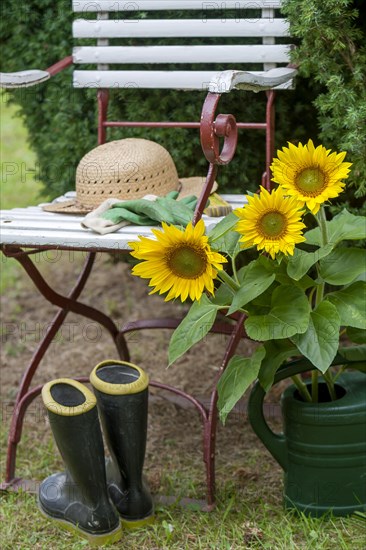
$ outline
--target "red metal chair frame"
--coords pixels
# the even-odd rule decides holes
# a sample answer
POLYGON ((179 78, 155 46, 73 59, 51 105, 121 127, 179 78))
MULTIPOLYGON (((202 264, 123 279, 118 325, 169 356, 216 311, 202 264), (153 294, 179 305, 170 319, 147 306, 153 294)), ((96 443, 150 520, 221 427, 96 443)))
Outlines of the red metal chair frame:
MULTIPOLYGON (((24 416, 29 405, 40 393, 41 387, 30 388, 35 373, 48 348, 70 311, 97 322, 109 332, 115 344, 120 358, 129 361, 129 353, 125 337, 129 332, 144 329, 176 328, 181 320, 173 319, 149 319, 128 323, 119 330, 111 318, 100 311, 79 301, 79 297, 91 273, 96 255, 95 249, 90 251, 74 287, 67 296, 55 292, 44 279, 30 257, 41 249, 51 249, 51 247, 33 247, 29 250, 19 246, 5 245, 1 248, 5 255, 16 259, 22 266, 40 293, 46 300, 59 308, 44 336, 37 347, 30 362, 23 375, 17 394, 9 432, 5 481, 1 484, 0 489, 34 489, 35 485, 16 476, 16 459, 17 447, 21 439, 24 416)), ((270 163, 273 156, 274 140, 274 106, 275 94, 273 90, 267 91, 266 121, 262 123, 237 123, 232 115, 215 114, 222 95, 208 92, 204 103, 200 122, 116 122, 107 120, 108 102, 108 90, 101 89, 97 91, 98 109, 98 145, 106 142, 106 128, 121 127, 196 128, 200 130, 202 148, 209 165, 206 181, 192 221, 196 223, 200 218, 217 175, 219 166, 228 164, 235 154, 238 129, 257 129, 266 131, 266 168, 261 183, 270 190, 270 163)), ((205 508, 209 510, 215 506, 215 453, 217 418, 217 382, 234 353, 241 338, 245 336, 243 323, 246 316, 241 315, 234 318, 233 322, 216 322, 210 332, 230 335, 220 369, 214 381, 208 407, 188 393, 168 385, 153 380, 150 385, 172 392, 189 401, 199 412, 203 425, 203 458, 206 470, 206 481, 207 491, 205 508)), ((71 55, 46 70, 53 76, 72 63, 71 55)), ((56 247, 63 250, 69 247, 56 247)), ((88 381, 85 377, 80 381, 88 381)), ((104 251, 101 247, 98 252, 104 251)))

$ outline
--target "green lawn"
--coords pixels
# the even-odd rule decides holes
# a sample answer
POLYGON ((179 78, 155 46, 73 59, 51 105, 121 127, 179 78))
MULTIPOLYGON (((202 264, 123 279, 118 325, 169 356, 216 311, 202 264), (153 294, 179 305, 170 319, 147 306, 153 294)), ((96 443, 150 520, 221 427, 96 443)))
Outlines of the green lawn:
MULTIPOLYGON (((362 517, 313 519, 291 513, 284 513, 280 502, 275 502, 271 494, 271 487, 264 486, 261 479, 248 479, 244 492, 235 485, 232 480, 225 480, 221 470, 218 486, 218 507, 210 513, 176 507, 157 506, 155 525, 135 531, 124 531, 121 541, 109 547, 114 549, 139 550, 244 550, 248 549, 289 550, 365 550, 366 522, 362 517)), ((23 493, 9 493, 2 497, 0 513, 0 538, 3 550, 20 549, 24 550, 65 549, 79 550, 90 547, 86 542, 59 528, 41 515, 37 508, 35 495, 23 493)), ((26 435, 22 446, 28 450, 20 456, 20 471, 28 477, 41 470, 44 477, 62 467, 53 443, 38 445, 26 435)), ((189 459, 183 472, 179 470, 178 459, 173 453, 167 472, 162 476, 160 489, 163 494, 172 493, 179 496, 202 497, 202 485, 199 480, 200 473, 194 466, 189 473, 189 459)), ((259 456, 254 449, 248 453, 248 465, 259 456)), ((233 471, 228 464, 228 478, 233 471)))
MULTIPOLYGON (((40 202, 40 195, 41 185, 37 178, 35 155, 29 148, 27 144, 27 132, 21 120, 16 114, 17 110, 15 106, 8 103, 7 94, 3 92, 0 96, 0 130, 1 144, 0 151, 1 171, 0 204, 1 209, 8 209, 16 207, 25 207, 40 202)), ((1 294, 19 281, 20 268, 14 260, 1 257, 0 291, 1 294)))
POLYGON ((1 208, 4 209, 27 206, 31 204, 35 204, 39 197, 41 187, 37 177, 35 156, 27 145, 27 132, 20 118, 16 116, 17 108, 13 105, 9 105, 7 98, 7 94, 3 93, 0 97, 1 137, 1 208))

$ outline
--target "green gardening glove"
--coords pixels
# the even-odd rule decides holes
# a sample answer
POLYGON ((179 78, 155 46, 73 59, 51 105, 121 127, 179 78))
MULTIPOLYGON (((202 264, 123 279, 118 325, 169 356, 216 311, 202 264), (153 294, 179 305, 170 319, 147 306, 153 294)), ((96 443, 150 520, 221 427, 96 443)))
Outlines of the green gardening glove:
POLYGON ((116 203, 108 211, 101 215, 102 218, 109 220, 116 224, 126 221, 136 225, 159 225, 163 221, 170 224, 185 226, 191 221, 198 199, 194 195, 177 200, 179 193, 174 191, 163 197, 159 197, 154 202, 146 199, 139 199, 116 203))

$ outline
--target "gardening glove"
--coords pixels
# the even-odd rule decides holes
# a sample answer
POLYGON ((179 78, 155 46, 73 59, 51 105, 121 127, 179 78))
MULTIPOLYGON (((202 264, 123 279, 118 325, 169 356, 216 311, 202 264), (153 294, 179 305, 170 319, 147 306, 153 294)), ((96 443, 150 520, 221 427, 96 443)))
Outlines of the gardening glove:
POLYGON ((197 197, 193 196, 189 196, 177 201, 178 192, 172 192, 163 197, 157 197, 154 195, 147 195, 141 199, 121 202, 116 199, 109 199, 103 203, 95 210, 86 216, 82 222, 82 226, 90 229, 101 234, 104 234, 115 231, 128 224, 151 226, 152 225, 159 225, 163 221, 172 224, 186 226, 192 219, 193 213, 197 203, 197 197))
POLYGON ((86 229, 91 229, 95 232, 101 234, 105 234, 109 233, 114 232, 123 227, 131 223, 127 221, 122 221, 119 223, 115 223, 109 220, 103 219, 101 216, 111 208, 114 203, 120 203, 120 199, 115 199, 111 198, 104 201, 101 205, 91 212, 85 216, 85 217, 81 222, 81 226, 86 229))

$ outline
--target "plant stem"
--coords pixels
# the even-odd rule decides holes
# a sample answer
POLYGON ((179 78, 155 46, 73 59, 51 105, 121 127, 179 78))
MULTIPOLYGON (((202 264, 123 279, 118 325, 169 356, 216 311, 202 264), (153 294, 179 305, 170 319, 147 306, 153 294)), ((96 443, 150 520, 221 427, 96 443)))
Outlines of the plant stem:
POLYGON ((232 256, 231 259, 232 268, 234 277, 236 283, 239 284, 239 282, 237 274, 236 264, 235 259, 236 261, 236 256, 232 256))
MULTIPOLYGON (((324 208, 322 206, 319 211, 315 216, 320 229, 321 239, 321 246, 325 246, 328 242, 328 234, 327 225, 324 208)), ((324 295, 324 289, 325 285, 323 281, 317 286, 316 297, 316 307, 320 304, 323 299, 324 295)))
POLYGON ((329 371, 323 373, 323 377, 327 385, 331 400, 336 400, 337 398, 335 390, 334 381, 329 371))
POLYGON ((335 375, 333 379, 333 383, 335 383, 339 376, 344 372, 345 372, 346 368, 346 366, 344 365, 342 366, 341 366, 337 373, 335 375))
POLYGON ((325 246, 329 241, 328 231, 326 218, 325 214, 325 210, 322 206, 315 216, 320 229, 321 237, 321 246, 325 246))
POLYGON ((236 291, 240 289, 240 285, 231 277, 223 270, 222 270, 220 271, 219 271, 218 275, 222 282, 226 283, 233 291, 236 291))
MULTIPOLYGON (((328 244, 329 240, 326 217, 324 208, 322 206, 315 217, 319 226, 320 232, 320 243, 322 247, 328 244)), ((312 370, 312 402, 318 402, 318 380, 319 374, 318 370, 312 370)), ((315 308, 323 301, 324 295, 325 283, 323 282, 317 286, 316 291, 315 308)), ((335 394, 334 385, 330 374, 328 374, 327 380, 324 373, 323 375, 326 382, 332 399, 335 399, 335 394)))
POLYGON ((306 386, 299 375, 295 375, 291 377, 293 382, 296 386, 300 394, 304 400, 304 401, 311 402, 312 400, 311 396, 306 386))
POLYGON ((318 370, 313 370, 312 373, 312 402, 316 403, 317 401, 318 403, 318 370))
POLYGON ((317 286, 314 286, 311 290, 309 294, 309 302, 311 307, 312 307, 313 301, 313 297, 315 290, 316 292, 317 286))

